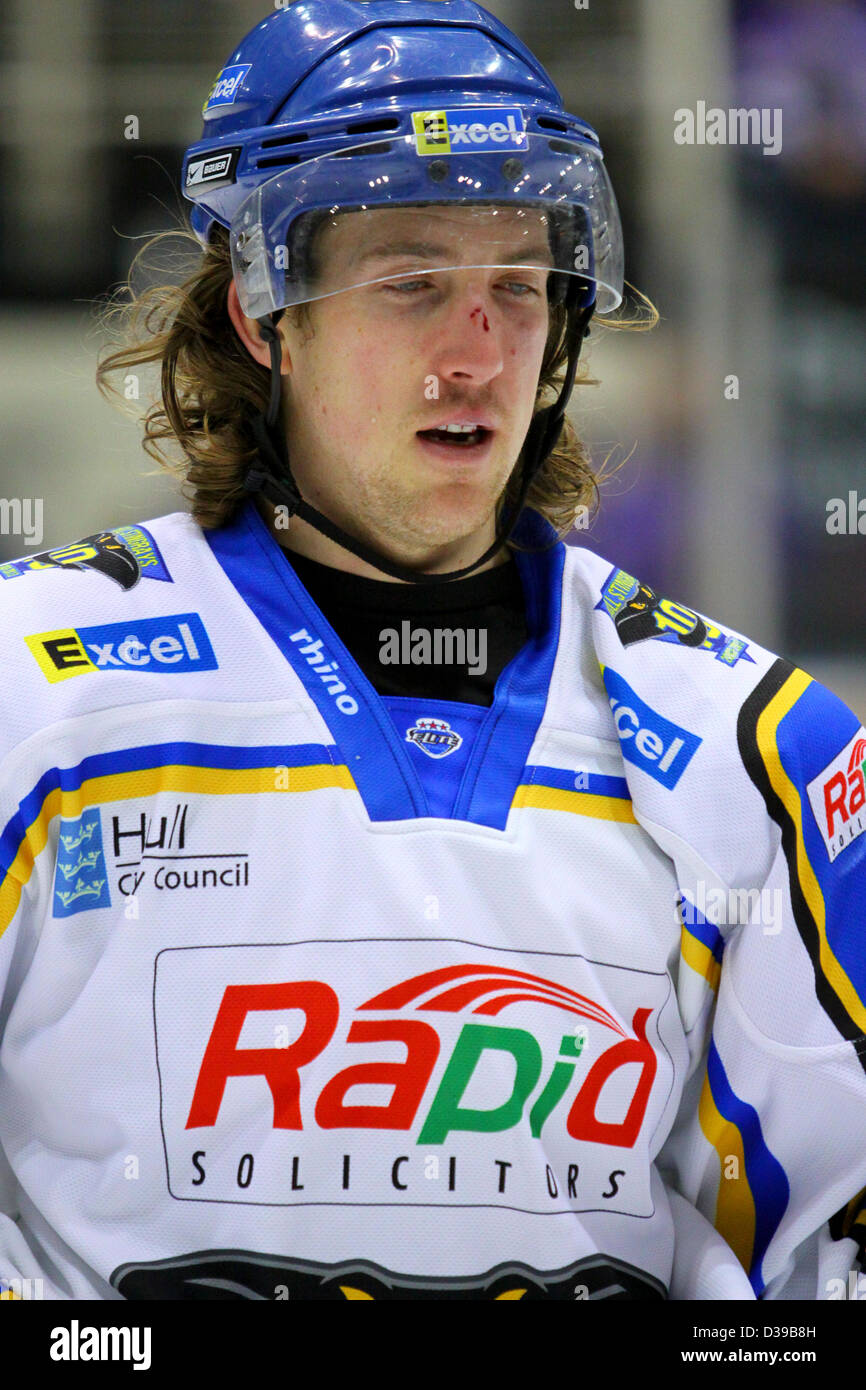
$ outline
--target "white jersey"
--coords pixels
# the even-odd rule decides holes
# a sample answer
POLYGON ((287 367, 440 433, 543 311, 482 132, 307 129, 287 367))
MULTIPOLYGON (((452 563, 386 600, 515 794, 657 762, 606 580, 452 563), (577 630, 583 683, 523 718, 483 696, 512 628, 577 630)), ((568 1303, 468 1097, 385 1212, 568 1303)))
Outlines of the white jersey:
POLYGON ((866 732, 839 699, 785 660, 669 601, 582 547, 517 554, 531 638, 499 678, 491 708, 377 696, 250 504, 231 525, 208 534, 180 513, 0 567, 0 625, 5 686, 0 725, 0 1145, 0 1272, 13 1297, 37 1286, 46 1298, 824 1298, 845 1296, 866 1173, 866 819, 863 772, 866 732))

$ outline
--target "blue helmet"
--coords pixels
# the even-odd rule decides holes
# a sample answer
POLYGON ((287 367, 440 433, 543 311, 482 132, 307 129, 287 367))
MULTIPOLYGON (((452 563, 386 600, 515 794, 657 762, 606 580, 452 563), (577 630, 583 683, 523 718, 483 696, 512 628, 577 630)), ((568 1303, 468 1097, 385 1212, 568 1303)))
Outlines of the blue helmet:
MULTIPOLYGON (((498 551, 516 529, 532 481, 558 440, 584 337, 593 313, 610 313, 622 300, 623 262, 620 219, 596 134, 587 123, 564 111, 560 94, 532 53, 507 27, 473 0, 299 0, 268 15, 246 35, 220 71, 205 102, 203 138, 186 150, 181 191, 194 204, 190 224, 205 247, 217 224, 228 229, 234 281, 243 313, 257 320, 272 357, 268 414, 254 414, 249 424, 259 452, 244 483, 381 570, 409 582, 445 583, 472 572, 498 551), (548 300, 566 311, 567 368, 558 400, 535 414, 524 444, 518 494, 492 545, 475 563, 452 573, 420 576, 350 535, 304 500, 294 480, 280 420, 280 344, 275 322, 284 309, 377 281, 344 261, 366 263, 372 257, 317 257, 315 235, 322 223, 351 215, 360 229, 391 209, 422 230, 429 219, 424 208, 453 204, 461 207, 459 242, 424 250, 424 275, 472 266, 484 254, 484 266, 546 270, 548 300), (498 251, 500 228, 509 234, 509 255, 498 251)), ((387 280, 401 277, 392 264, 387 280)))
POLYGON ((564 297, 564 276, 580 277, 597 313, 611 312, 622 300, 623 260, 619 216, 595 131, 585 122, 565 112, 559 92, 535 57, 507 27, 472 0, 300 0, 267 16, 241 41, 217 76, 203 108, 204 137, 186 151, 182 175, 184 196, 194 203, 190 224, 205 245, 216 222, 229 229, 234 273, 242 309, 254 319, 354 285, 322 285, 313 275, 306 250, 321 219, 341 213, 454 202, 479 209, 512 205, 538 214, 527 219, 526 237, 541 214, 559 275, 551 277, 559 299, 564 297))

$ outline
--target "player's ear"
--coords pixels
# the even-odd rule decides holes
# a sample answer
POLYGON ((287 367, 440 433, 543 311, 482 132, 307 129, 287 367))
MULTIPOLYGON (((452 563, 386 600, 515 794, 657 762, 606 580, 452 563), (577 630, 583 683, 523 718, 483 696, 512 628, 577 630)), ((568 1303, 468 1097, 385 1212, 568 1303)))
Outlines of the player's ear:
MULTIPOLYGON (((269 368, 271 359, 269 346, 261 337, 258 323, 244 314, 240 306, 235 280, 231 279, 227 296, 227 307, 229 316, 238 336, 255 361, 269 368)), ((282 343, 281 375, 290 374, 292 366, 289 348, 284 336, 281 332, 282 322, 277 327, 282 343)))

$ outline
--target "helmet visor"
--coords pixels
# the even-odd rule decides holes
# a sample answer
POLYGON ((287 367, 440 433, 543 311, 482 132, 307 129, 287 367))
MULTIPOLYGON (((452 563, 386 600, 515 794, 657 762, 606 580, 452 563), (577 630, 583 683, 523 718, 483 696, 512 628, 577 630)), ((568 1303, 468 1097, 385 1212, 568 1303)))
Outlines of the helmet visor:
POLYGON ((467 269, 531 271, 546 277, 548 297, 561 301, 571 278, 585 282, 588 303, 595 297, 596 313, 611 313, 622 302, 623 262, 621 226, 615 198, 599 150, 581 140, 526 133, 524 149, 419 156, 416 137, 401 136, 340 150, 286 168, 260 186, 240 205, 229 229, 233 270, 243 313, 253 318, 378 283, 467 269))

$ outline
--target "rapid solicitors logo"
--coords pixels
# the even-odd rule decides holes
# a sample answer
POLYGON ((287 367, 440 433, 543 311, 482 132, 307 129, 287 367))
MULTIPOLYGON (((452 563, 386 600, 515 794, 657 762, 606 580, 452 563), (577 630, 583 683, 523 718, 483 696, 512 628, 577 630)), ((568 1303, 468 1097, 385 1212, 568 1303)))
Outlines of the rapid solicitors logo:
POLYGON ((659 1017, 671 993, 668 976, 587 962, 579 956, 556 956, 556 975, 550 977, 551 955, 543 954, 536 972, 533 952, 494 952, 454 941, 310 941, 292 945, 184 948, 162 951, 156 961, 155 1004, 163 1131, 170 1193, 178 1199, 287 1205, 317 1203, 501 1204, 526 1210, 614 1210, 649 1216, 652 1210, 646 1148, 673 1082, 670 1055, 659 1034, 659 1017))
POLYGON ((808 797, 831 863, 866 830, 866 730, 862 725, 858 731, 840 752, 807 787, 808 797))

